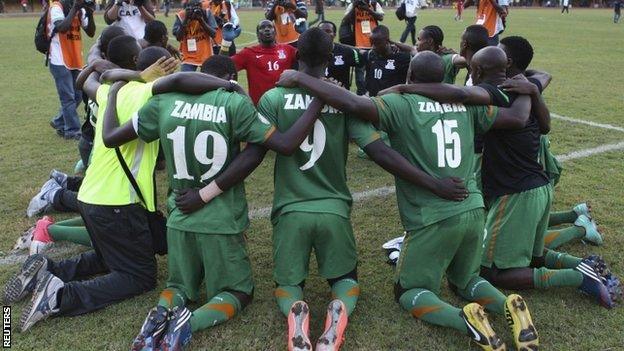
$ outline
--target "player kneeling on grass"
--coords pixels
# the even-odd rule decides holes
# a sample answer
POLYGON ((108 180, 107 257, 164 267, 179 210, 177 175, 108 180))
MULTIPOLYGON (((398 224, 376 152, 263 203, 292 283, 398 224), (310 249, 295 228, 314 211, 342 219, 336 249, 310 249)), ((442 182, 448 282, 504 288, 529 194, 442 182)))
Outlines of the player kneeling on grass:
MULTIPOLYGON (((251 101, 238 85, 227 80, 236 77, 236 69, 231 59, 224 56, 213 56, 202 65, 202 72, 213 74, 219 78, 200 73, 179 73, 171 77, 176 81, 163 90, 170 93, 156 95, 136 114, 132 121, 118 127, 115 108, 116 93, 121 83, 115 83, 109 95, 110 103, 104 118, 103 139, 107 146, 113 147, 138 138, 147 141, 160 140, 167 163, 169 183, 172 191, 168 201, 168 276, 167 287, 161 294, 158 306, 149 313, 141 330, 132 345, 133 350, 157 349, 179 350, 190 341, 192 333, 228 321, 251 301, 254 285, 243 232, 249 224, 242 174, 249 174, 244 170, 237 170, 232 178, 219 176, 239 152, 240 142, 257 143, 281 153, 291 154, 308 134, 322 107, 319 102, 313 102, 309 108, 288 131, 279 132, 272 123, 257 113, 251 101), (199 300, 199 287, 205 282, 208 303, 192 312, 185 307, 187 302, 199 300), (206 189, 197 190, 207 184, 206 189)), ((265 150, 249 143, 245 157, 258 152, 263 156, 265 150)), ((160 81, 155 81, 154 87, 160 87, 160 81)))
POLYGON ((550 116, 536 84, 532 83, 522 76, 507 80, 508 58, 502 49, 495 47, 486 47, 475 54, 471 61, 471 76, 475 87, 411 85, 394 88, 402 93, 416 93, 440 99, 463 95, 462 100, 452 99, 448 100, 477 104, 493 104, 499 106, 508 106, 522 94, 529 94, 533 103, 530 117, 524 126, 517 131, 493 130, 484 134, 484 146, 482 180, 484 193, 490 209, 486 219, 487 235, 485 239, 481 275, 496 286, 509 289, 526 289, 533 288, 546 289, 554 287, 574 287, 591 296, 603 307, 611 308, 621 294, 618 279, 610 273, 602 259, 594 254, 583 259, 544 248, 552 199, 552 188, 547 177, 538 161, 541 134, 550 131, 550 116))
MULTIPOLYGON (((396 275, 395 295, 401 306, 415 317, 434 324, 453 328, 472 337, 484 350, 504 350, 506 345, 492 329, 483 308, 500 315, 506 314, 513 330, 514 340, 518 349, 538 346, 538 338, 525 302, 518 294, 507 297, 478 275, 484 222, 484 202, 475 182, 473 172, 475 131, 485 131, 491 129, 517 129, 524 125, 529 114, 530 102, 528 97, 519 98, 509 109, 490 106, 465 106, 461 104, 443 104, 421 96, 391 94, 374 98, 361 97, 301 73, 286 71, 278 83, 285 86, 299 86, 337 109, 378 124, 390 137, 391 146, 428 174, 435 177, 458 177, 465 180, 469 195, 463 202, 453 202, 441 199, 400 179, 396 180, 399 211, 407 233, 396 275), (438 297, 442 278, 445 272, 462 297, 473 302, 460 309, 446 303, 438 297)), ((442 60, 436 53, 424 52, 416 55, 410 64, 409 82, 441 83, 445 74, 442 60)))
MULTIPOLYGON (((303 300, 303 284, 307 276, 310 253, 315 250, 321 275, 328 280, 335 299, 329 305, 324 332, 317 342, 316 350, 338 350, 343 341, 348 316, 354 309, 359 293, 356 270, 357 258, 355 243, 350 221, 351 195, 346 184, 346 164, 349 137, 355 139, 374 160, 387 170, 406 180, 452 200, 461 200, 467 195, 461 181, 456 179, 435 179, 409 164, 402 156, 385 145, 371 125, 349 118, 334 108, 324 106, 310 139, 303 142, 291 156, 277 155, 275 169, 275 193, 272 218, 274 224, 273 245, 275 267, 274 276, 277 285, 275 296, 280 309, 288 319, 288 350, 309 350, 313 348, 308 336, 309 308, 303 300)), ((285 130, 298 121, 310 110, 319 107, 318 102, 300 88, 276 88, 269 91, 261 98, 259 106, 260 114, 275 124, 278 130, 285 130)), ((299 40, 299 69, 315 79, 322 77, 331 58, 332 38, 320 29, 314 28, 303 33, 299 40)), ((240 169, 246 169, 248 175, 260 161, 263 154, 247 156, 250 149, 246 149, 220 177, 227 178, 241 176, 240 169)))

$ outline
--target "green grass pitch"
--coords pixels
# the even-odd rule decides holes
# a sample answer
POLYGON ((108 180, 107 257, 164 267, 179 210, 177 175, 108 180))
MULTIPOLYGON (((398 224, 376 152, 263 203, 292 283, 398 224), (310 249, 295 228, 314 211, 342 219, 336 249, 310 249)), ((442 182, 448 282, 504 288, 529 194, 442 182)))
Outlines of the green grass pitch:
MULTIPOLYGON (((555 209, 566 209, 583 200, 591 200, 595 216, 606 234, 605 246, 596 248, 573 242, 561 249, 579 256, 595 253, 603 255, 617 274, 624 274, 624 238, 621 234, 624 226, 624 193, 623 130, 624 90, 622 25, 612 24, 612 10, 572 10, 570 15, 561 15, 557 9, 511 9, 506 35, 518 34, 527 37, 536 49, 532 67, 553 73, 554 80, 544 95, 552 113, 577 119, 616 126, 621 130, 554 119, 551 140, 555 154, 570 156, 556 192, 555 209), (571 153, 598 148, 606 144, 615 150, 588 155, 592 152, 571 153)), ((34 50, 33 35, 37 18, 1 18, 0 75, 0 243, 0 284, 19 266, 6 262, 16 237, 35 221, 24 216, 29 199, 38 191, 52 167, 71 172, 78 157, 76 143, 59 139, 47 124, 59 105, 52 78, 43 64, 43 57, 34 50)), ((357 308, 351 317, 343 350, 476 350, 466 336, 414 320, 394 302, 392 291, 393 269, 386 264, 380 244, 402 232, 394 195, 367 198, 354 204, 352 219, 358 242, 360 279, 362 292, 357 308)), ((155 303, 166 278, 166 260, 159 258, 159 286, 153 291, 89 315, 70 318, 53 318, 37 325, 24 335, 17 332, 17 325, 24 302, 13 306, 13 347, 17 350, 127 350, 147 312, 155 303)), ((531 308, 544 350, 624 350, 624 314, 621 309, 607 311, 573 289, 555 289, 547 291, 528 291, 522 293, 531 308)), ((286 323, 272 299, 271 225, 266 218, 254 219, 247 234, 256 283, 255 300, 244 312, 228 323, 193 335, 192 350, 284 350, 286 323)), ((393 179, 371 162, 357 159, 353 149, 349 158, 348 183, 354 193, 393 185, 393 179)), ((473 22, 474 9, 467 9, 464 22, 453 22, 453 10, 420 10, 417 28, 434 23, 444 28, 446 46, 457 49, 462 29, 473 22)), ((307 282, 305 292, 311 307, 311 336, 314 341, 321 333, 326 305, 330 298, 326 282, 318 277, 312 261, 312 275, 307 282)), ((272 195, 272 156, 270 155, 246 182, 249 203, 253 210, 270 206, 272 195)), ((253 42, 255 25, 262 15, 260 11, 240 11, 244 32, 238 43, 253 42)), ((399 37, 403 26, 389 9, 384 24, 390 27, 393 39, 399 37)), ((51 255, 57 259, 85 249, 75 245, 59 244, 51 255)), ((494 327, 511 346, 511 336, 502 317, 494 316, 494 327)), ((443 297, 459 307, 464 303, 443 287, 443 297)), ((164 174, 159 173, 160 195, 166 194, 164 174)), ((338 22, 342 12, 330 9, 328 18, 338 22)), ((173 17, 159 16, 171 28, 173 17)), ((104 25, 102 17, 97 15, 99 35, 104 25)), ((84 47, 88 48, 94 40, 86 39, 84 47)), ((69 216, 56 214, 54 218, 63 219, 69 216)), ((246 86, 244 73, 239 80, 246 86)))

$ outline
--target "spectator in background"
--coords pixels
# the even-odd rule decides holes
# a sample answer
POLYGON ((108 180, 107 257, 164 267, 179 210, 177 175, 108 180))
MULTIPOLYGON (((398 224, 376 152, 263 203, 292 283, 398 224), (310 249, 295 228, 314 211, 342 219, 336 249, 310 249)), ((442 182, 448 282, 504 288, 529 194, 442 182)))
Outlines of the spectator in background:
POLYGON ((402 0, 401 4, 405 4, 405 17, 406 27, 402 34, 400 38, 400 43, 405 43, 409 34, 411 37, 412 45, 416 45, 416 30, 415 23, 417 19, 417 9, 421 7, 421 3, 420 0, 402 0))
POLYGON ((295 21, 298 19, 307 19, 307 8, 304 0, 272 0, 268 2, 265 15, 266 19, 273 21, 276 32, 275 40, 279 44, 290 44, 295 47, 299 36, 299 34, 295 28, 295 21))
MULTIPOLYGON (((325 76, 336 80, 341 83, 342 86, 348 90, 350 90, 351 82, 351 68, 354 67, 361 66, 363 58, 359 51, 351 47, 337 43, 334 43, 332 52, 333 56, 328 65, 325 76)), ((336 34, 336 26, 333 22, 323 21, 319 24, 319 28, 328 34, 334 41, 336 34)))
POLYGON ((28 0, 22 0, 20 1, 22 9, 24 13, 28 11, 28 0))
POLYGON ((620 18, 622 2, 621 0, 616 0, 614 4, 614 23, 618 23, 620 18))
POLYGON ((462 21, 462 16, 464 5, 464 0, 457 0, 456 5, 456 10, 457 12, 455 17, 455 21, 462 21))
MULTIPOLYGON (((373 30, 384 17, 384 13, 380 4, 374 0, 356 0, 355 3, 348 4, 343 21, 343 25, 348 25, 352 28, 353 36, 352 41, 348 42, 341 41, 342 43, 352 45, 359 49, 364 49, 368 50, 372 47, 371 40, 371 35, 373 30)), ((363 67, 356 67, 355 71, 357 91, 358 95, 363 95, 366 91, 365 72, 363 67)))
POLYGON ((183 61, 181 67, 181 71, 196 71, 197 67, 201 66, 204 61, 213 55, 212 39, 216 34, 217 23, 211 11, 204 8, 199 0, 191 0, 186 5, 185 9, 178 12, 176 20, 173 27, 173 34, 180 43, 180 51, 183 56, 183 61))
POLYGON ((223 43, 223 27, 227 25, 228 26, 239 27, 239 18, 232 4, 229 0, 212 0, 207 2, 207 7, 214 17, 217 25, 216 33, 213 41, 214 43, 213 50, 215 54, 219 54, 222 45, 224 46, 228 46, 228 54, 231 56, 236 53, 236 47, 234 42, 223 43))
POLYGON ((167 17, 169 13, 171 5, 171 0, 164 0, 163 2, 164 12, 164 16, 167 17))
POLYGON ((315 3, 315 13, 317 14, 317 18, 308 25, 312 26, 320 21, 325 21, 324 8, 324 0, 316 0, 315 3))
POLYGON ((62 1, 53 1, 48 12, 47 32, 51 37, 49 56, 50 61, 49 68, 54 79, 61 106, 60 112, 49 124, 56 130, 58 135, 62 136, 66 139, 80 139, 80 121, 76 109, 82 99, 82 95, 80 90, 75 89, 75 82, 83 65, 81 31, 81 27, 89 37, 93 37, 95 33, 95 22, 93 18, 93 9, 84 5, 84 0, 62 1))
POLYGON ((565 13, 564 12, 564 11, 569 14, 569 0, 562 0, 562 7, 561 14, 565 13))
MULTIPOLYGON (((494 46, 498 45, 499 39, 499 34, 502 33, 505 28, 503 20, 506 17, 507 13, 504 7, 498 4, 496 0, 478 0, 477 9, 477 17, 476 24, 484 26, 488 32, 488 46, 494 46)), ((466 0, 464 7, 466 8, 474 3, 475 0, 466 0)))
POLYGON ((132 36, 138 40, 144 38, 145 25, 155 19, 154 11, 150 0, 109 0, 105 10, 104 18, 106 23, 110 25, 113 24, 118 25, 124 28, 127 34, 132 36))

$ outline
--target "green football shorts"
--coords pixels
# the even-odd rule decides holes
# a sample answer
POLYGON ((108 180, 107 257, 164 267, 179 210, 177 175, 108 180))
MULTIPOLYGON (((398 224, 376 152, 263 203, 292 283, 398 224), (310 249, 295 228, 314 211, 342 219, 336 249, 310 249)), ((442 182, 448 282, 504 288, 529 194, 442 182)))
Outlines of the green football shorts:
POLYGON ((486 267, 495 266, 500 269, 529 267, 532 257, 542 257, 544 249, 544 239, 548 227, 549 215, 552 199, 552 186, 548 184, 543 186, 519 193, 501 196, 495 199, 490 203, 490 207, 486 220, 486 236, 481 264, 486 267))
POLYGON ((478 208, 448 218, 420 229, 408 232, 404 240, 396 271, 395 282, 399 282, 402 288, 407 290, 415 288, 427 289, 437 295, 440 291, 441 282, 445 272, 451 283, 460 289, 464 289, 472 278, 478 275, 484 229, 484 208, 478 208))
POLYGON ((167 288, 174 288, 184 293, 186 298, 192 301, 198 301, 200 285, 204 281, 208 300, 224 290, 233 290, 248 294, 252 293, 254 286, 251 267, 247 252, 245 239, 243 234, 210 234, 187 232, 168 228, 167 234, 168 246, 168 275, 167 288))
POLYGON ((319 274, 326 279, 333 279, 351 272, 357 266, 357 256, 355 240, 350 220, 334 214, 324 213, 289 212, 279 216, 274 220, 273 235, 273 250, 274 266, 273 277, 275 282, 280 285, 297 285, 306 279, 309 273, 309 260, 313 248, 317 261, 319 274))

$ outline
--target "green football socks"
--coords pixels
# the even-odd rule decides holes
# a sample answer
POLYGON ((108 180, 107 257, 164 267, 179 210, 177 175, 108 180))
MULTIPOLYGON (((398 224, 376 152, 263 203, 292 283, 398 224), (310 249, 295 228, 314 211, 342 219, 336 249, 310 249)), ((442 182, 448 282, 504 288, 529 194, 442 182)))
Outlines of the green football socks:
POLYGON ((576 212, 572 210, 568 211, 556 212, 551 212, 549 218, 549 222, 548 226, 550 227, 555 226, 562 224, 568 223, 572 223, 576 220, 577 216, 576 212))
POLYGON ((233 318, 241 309, 240 301, 232 294, 227 292, 222 292, 215 296, 207 303, 194 311, 193 312, 190 320, 191 328, 193 333, 200 330, 215 326, 233 318))
POLYGON ((298 301, 303 300, 303 291, 301 287, 297 285, 295 286, 284 286, 280 285, 275 289, 274 294, 277 303, 279 308, 284 315, 287 317, 294 302, 298 301))
POLYGON ((92 247, 91 241, 87 230, 81 217, 78 217, 58 222, 53 224, 48 227, 48 232, 49 234, 55 242, 60 241, 66 241, 92 247))
POLYGON ((575 239, 582 239, 585 235, 585 229, 577 226, 571 227, 559 230, 549 230, 546 234, 544 240, 546 248, 552 249, 556 248, 566 243, 575 239))
POLYGON ((574 268, 578 266, 582 261, 582 259, 568 254, 546 249, 544 256, 544 267, 552 269, 559 269, 574 268))
POLYGON ((353 279, 348 278, 337 281, 333 284, 331 288, 333 298, 341 300, 346 306, 348 315, 352 315, 351 314, 355 308, 359 296, 360 290, 359 285, 357 281, 353 279))
POLYGON ((505 295, 483 278, 477 276, 469 282, 465 289, 456 291, 461 297, 469 301, 478 303, 489 311, 500 315, 504 315, 504 307, 506 299, 505 295))
POLYGON ((180 291, 174 288, 165 288, 161 293, 159 297, 158 305, 163 306, 169 309, 171 309, 176 306, 184 306, 186 301, 184 294, 180 291))
POLYGON ((466 335, 468 331, 463 319, 460 315, 460 309, 448 304, 440 299, 431 291, 423 289, 411 289, 401 295, 399 302, 402 308, 409 312, 416 318, 420 319, 429 323, 445 327, 449 327, 457 330, 466 335))
POLYGON ((542 289, 546 289, 552 287, 578 287, 582 284, 583 278, 582 273, 572 269, 560 269, 554 270, 543 267, 539 268, 533 269, 533 281, 535 288, 542 289))

